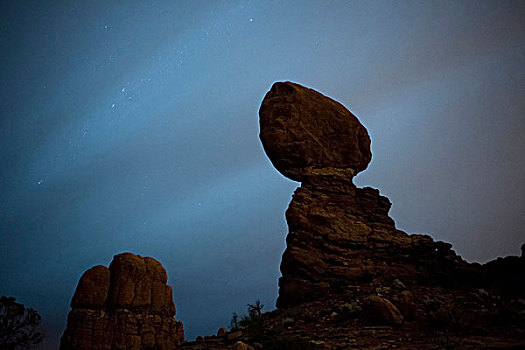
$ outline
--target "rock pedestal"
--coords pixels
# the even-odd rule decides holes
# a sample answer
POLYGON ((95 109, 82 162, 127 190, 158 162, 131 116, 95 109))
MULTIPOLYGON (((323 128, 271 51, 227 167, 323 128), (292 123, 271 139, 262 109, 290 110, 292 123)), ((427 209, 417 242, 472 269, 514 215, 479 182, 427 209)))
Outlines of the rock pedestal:
POLYGON ((184 341, 183 323, 175 320, 175 308, 172 298, 172 289, 167 284, 167 274, 161 264, 153 258, 140 256, 129 253, 123 253, 115 256, 109 268, 102 266, 96 266, 86 271, 81 278, 73 297, 66 330, 62 336, 60 349, 98 349, 102 350, 125 349, 173 349, 184 341))

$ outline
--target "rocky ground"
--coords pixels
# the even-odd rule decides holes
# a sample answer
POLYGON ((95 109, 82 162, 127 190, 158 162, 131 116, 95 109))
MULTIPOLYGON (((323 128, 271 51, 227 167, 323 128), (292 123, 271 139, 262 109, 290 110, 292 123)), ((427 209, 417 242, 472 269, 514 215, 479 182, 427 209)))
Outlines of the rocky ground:
POLYGON ((180 349, 251 349, 312 349, 473 349, 525 349, 525 300, 497 296, 484 289, 460 290, 456 289, 450 290, 434 286, 406 286, 401 280, 395 280, 388 284, 384 281, 372 281, 368 284, 351 287, 345 295, 327 295, 325 300, 310 302, 291 308, 266 313, 248 322, 236 332, 228 332, 220 336, 206 337, 198 341, 181 344, 180 349))

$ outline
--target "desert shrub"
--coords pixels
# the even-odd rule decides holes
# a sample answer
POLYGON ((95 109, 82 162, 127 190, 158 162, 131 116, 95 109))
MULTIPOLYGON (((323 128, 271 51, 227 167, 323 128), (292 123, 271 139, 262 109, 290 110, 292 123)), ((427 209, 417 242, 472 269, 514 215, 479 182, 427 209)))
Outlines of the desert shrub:
POLYGON ((247 304, 248 310, 248 315, 243 317, 238 323, 238 328, 241 328, 245 330, 251 335, 256 338, 264 336, 264 327, 262 314, 262 310, 264 306, 258 298, 254 304, 247 304))
POLYGON ((231 331, 235 331, 239 329, 239 317, 235 311, 234 313, 233 311, 232 316, 230 323, 230 327, 231 331))
POLYGON ((264 306, 261 302, 260 299, 257 299, 254 304, 247 304, 248 308, 248 313, 249 317, 253 319, 261 316, 262 314, 262 312, 261 312, 264 306))

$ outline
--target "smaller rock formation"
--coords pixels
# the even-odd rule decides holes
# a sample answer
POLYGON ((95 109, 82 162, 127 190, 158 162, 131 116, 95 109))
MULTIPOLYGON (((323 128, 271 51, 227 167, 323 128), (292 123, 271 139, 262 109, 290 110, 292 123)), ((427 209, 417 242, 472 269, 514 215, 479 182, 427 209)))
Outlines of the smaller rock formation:
POLYGON ((129 253, 123 253, 115 256, 109 268, 99 265, 87 270, 82 276, 72 299, 67 328, 62 337, 60 349, 99 349, 103 350, 122 349, 172 349, 184 341, 183 323, 175 320, 175 308, 172 298, 172 289, 167 284, 167 274, 161 264, 153 258, 136 255, 129 253))

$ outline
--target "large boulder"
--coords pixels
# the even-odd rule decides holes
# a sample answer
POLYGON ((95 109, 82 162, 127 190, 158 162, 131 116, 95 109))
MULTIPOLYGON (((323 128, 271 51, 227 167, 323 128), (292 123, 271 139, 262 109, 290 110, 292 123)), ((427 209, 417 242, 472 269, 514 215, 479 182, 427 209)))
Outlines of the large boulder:
POLYGON ((61 349, 102 349, 106 350, 119 349, 172 349, 184 341, 183 324, 175 319, 175 308, 172 298, 171 286, 166 285, 167 275, 161 264, 153 258, 136 255, 129 253, 123 253, 115 256, 109 268, 102 266, 96 266, 86 271, 81 278, 72 299, 67 328, 61 340, 61 349))
POLYGON ((370 141, 367 130, 352 113, 339 103, 315 91, 291 82, 276 82, 266 95, 259 110, 260 122, 260 138, 268 156, 276 168, 285 176, 296 181, 303 181, 312 176, 321 175, 334 175, 341 174, 350 177, 365 169, 371 160, 370 141))
POLYGON ((387 324, 398 325, 402 324, 404 319, 402 315, 395 305, 393 305, 389 300, 375 295, 374 295, 367 298, 363 312, 366 320, 374 324, 387 324))

